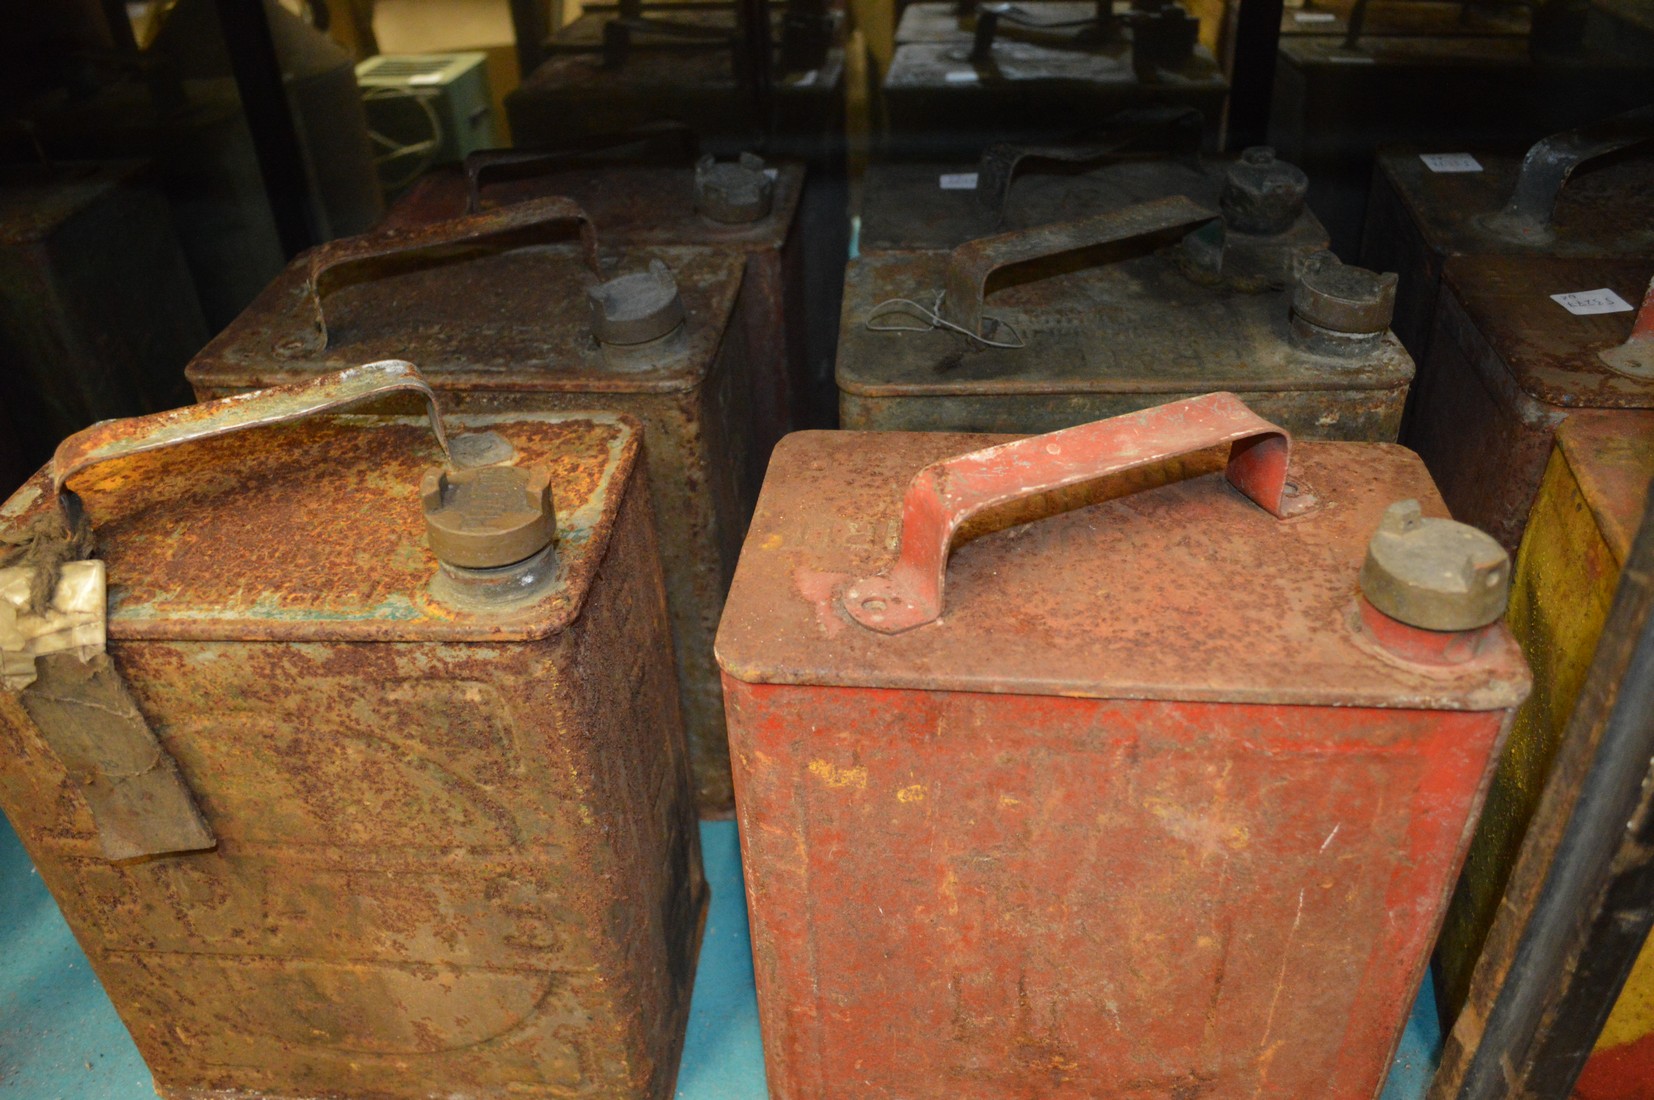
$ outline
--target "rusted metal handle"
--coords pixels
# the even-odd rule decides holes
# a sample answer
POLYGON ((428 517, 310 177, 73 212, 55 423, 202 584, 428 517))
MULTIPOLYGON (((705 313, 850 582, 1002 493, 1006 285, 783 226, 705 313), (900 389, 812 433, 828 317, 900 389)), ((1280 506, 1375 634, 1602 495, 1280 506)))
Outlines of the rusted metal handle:
POLYGON ((1199 153, 1205 116, 1195 108, 1173 108, 1130 109, 1111 117, 1101 125, 1053 144, 1026 144, 1002 143, 989 146, 980 157, 976 194, 979 204, 994 214, 1002 213, 1015 176, 1028 161, 1043 161, 1081 165, 1103 161, 1128 149, 1144 149, 1183 157, 1199 153))
POLYGON ((1172 196, 1076 220, 1000 234, 960 244, 950 255, 940 313, 943 318, 975 335, 981 335, 983 301, 989 276, 1001 268, 1097 246, 1149 236, 1212 221, 1219 215, 1183 196, 1172 196))
POLYGON ((401 391, 417 392, 425 397, 431 428, 446 457, 450 457, 448 440, 434 392, 412 364, 399 360, 385 360, 323 375, 311 381, 260 390, 139 417, 100 422, 61 441, 52 460, 53 488, 69 531, 77 528, 81 514, 81 500, 65 486, 73 475, 106 461, 253 428, 297 420, 359 401, 401 391))
POLYGON ((467 214, 481 210, 481 194, 487 177, 497 175, 512 179, 532 178, 556 171, 581 158, 643 144, 660 147, 664 154, 692 163, 700 152, 697 133, 685 124, 671 120, 641 125, 629 131, 594 136, 588 139, 553 148, 539 149, 498 148, 475 151, 466 157, 463 166, 468 181, 467 214))
POLYGON ((1654 141, 1654 104, 1630 110, 1585 127, 1548 136, 1532 146, 1525 156, 1514 190, 1504 208, 1485 222, 1495 232, 1516 239, 1545 238, 1549 233, 1556 203, 1571 174, 1584 162, 1615 151, 1654 141))
POLYGON ((862 626, 886 634, 898 633, 935 621, 942 613, 945 576, 953 535, 969 517, 985 509, 1231 442, 1226 474, 1230 483, 1271 514, 1280 517, 1291 512, 1285 490, 1291 443, 1288 432, 1256 415, 1233 394, 1219 392, 980 450, 928 465, 915 475, 905 492, 899 550, 895 561, 886 571, 851 582, 841 597, 845 611, 862 626))
POLYGON ((1633 323, 1631 334, 1624 343, 1598 353, 1599 359, 1616 372, 1639 379, 1654 380, 1654 280, 1651 281, 1633 323))
POLYGON ((390 256, 407 254, 429 248, 475 242, 505 233, 571 221, 578 223, 585 261, 594 274, 602 278, 595 227, 589 215, 572 199, 560 196, 548 196, 480 213, 474 213, 406 230, 397 230, 343 239, 319 246, 310 253, 307 298, 313 314, 313 334, 305 351, 318 352, 326 348, 328 338, 325 311, 326 277, 348 266, 390 256))

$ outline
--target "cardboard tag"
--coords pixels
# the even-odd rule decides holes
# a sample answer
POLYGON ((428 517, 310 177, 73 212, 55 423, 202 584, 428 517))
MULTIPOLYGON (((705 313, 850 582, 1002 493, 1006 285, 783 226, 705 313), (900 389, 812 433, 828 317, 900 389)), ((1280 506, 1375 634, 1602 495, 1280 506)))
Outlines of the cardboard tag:
POLYGON ((1433 173, 1475 173, 1483 171, 1483 166, 1469 153, 1444 153, 1442 154, 1421 154, 1420 159, 1433 173))
POLYGON ((970 172, 968 173, 960 173, 942 174, 939 178, 939 187, 943 190, 975 190, 978 186, 978 173, 970 172))
POLYGON ((979 83, 980 77, 976 71, 953 71, 945 74, 944 79, 947 84, 968 84, 979 83))
POLYGON ((1594 315, 1632 311, 1634 307, 1609 287, 1594 290, 1550 295, 1551 299, 1561 305, 1572 314, 1581 316, 1594 315))

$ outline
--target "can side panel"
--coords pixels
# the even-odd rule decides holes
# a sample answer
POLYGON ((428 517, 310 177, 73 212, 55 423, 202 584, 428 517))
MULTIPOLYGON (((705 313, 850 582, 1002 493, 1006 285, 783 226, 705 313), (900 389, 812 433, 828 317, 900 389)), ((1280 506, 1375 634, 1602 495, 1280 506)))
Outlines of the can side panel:
MULTIPOLYGON (((946 396, 864 396, 840 390, 840 426, 847 430, 909 431, 947 431, 1032 434, 1043 433, 1199 395, 1205 391, 1182 393, 1095 393, 946 396)), ((1295 392, 1242 392, 1237 395, 1255 412, 1301 438, 1393 443, 1399 430, 1408 387, 1404 384, 1387 389, 1295 392)))
POLYGON ((768 1079, 777 1098, 1157 1098, 1191 1089, 1215 1100, 1266 1095, 1368 1100, 1378 1092, 1424 967, 1509 712, 1446 712, 1089 700, 957 693, 754 685, 726 680, 768 1079))
POLYGON ((1545 780, 1587 672, 1614 593, 1620 566, 1596 525, 1574 477, 1560 451, 1553 451, 1518 553, 1508 620, 1534 671, 1534 690, 1517 713, 1438 945, 1439 977, 1438 996, 1445 1019, 1455 1018, 1465 1003, 1471 975, 1526 831, 1544 788, 1545 780))
POLYGON ((1518 390, 1508 371, 1464 312, 1449 286, 1443 285, 1438 299, 1436 322, 1412 406, 1408 443, 1424 459, 1454 518, 1484 529, 1515 555, 1547 462, 1556 425, 1563 420, 1564 410, 1540 403, 1518 390))
POLYGON ((1391 329, 1423 371, 1440 279, 1441 254, 1431 246, 1399 191, 1395 178, 1391 177, 1389 159, 1381 156, 1375 165, 1361 245, 1359 263, 1370 270, 1397 273, 1395 308, 1391 329))

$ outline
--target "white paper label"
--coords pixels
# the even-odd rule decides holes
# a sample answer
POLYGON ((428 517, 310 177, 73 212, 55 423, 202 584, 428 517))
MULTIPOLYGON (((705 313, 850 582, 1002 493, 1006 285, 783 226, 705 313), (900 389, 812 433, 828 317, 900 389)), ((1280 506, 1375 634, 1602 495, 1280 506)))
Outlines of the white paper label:
POLYGON ((1420 159, 1433 173, 1474 173, 1483 171, 1483 167, 1472 155, 1465 153, 1446 153, 1442 154, 1421 154, 1420 159))
POLYGON ((978 173, 962 173, 942 174, 939 178, 939 185, 941 190, 975 190, 978 186, 978 173))
POLYGON ((766 167, 763 171, 768 178, 773 181, 778 179, 779 173, 779 169, 774 167, 766 167))
POLYGON ((1331 23, 1337 20, 1336 14, 1331 12, 1297 12, 1294 17, 1296 22, 1309 24, 1318 23, 1331 23))
POLYGON ((1334 63, 1357 64, 1372 64, 1376 60, 1371 56, 1365 55, 1335 53, 1327 55, 1327 60, 1334 63))
POLYGON ((407 82, 410 85, 435 85, 441 83, 444 74, 439 72, 437 73, 424 73, 412 75, 408 77, 407 82))
POLYGON ((793 85, 799 87, 810 86, 815 84, 819 75, 818 70, 809 70, 797 76, 793 81, 793 85))
POLYGON ((944 79, 946 83, 955 84, 977 83, 980 78, 978 73, 974 71, 953 71, 945 74, 944 79))
POLYGON ((1594 290, 1551 295, 1552 300, 1557 302, 1574 315, 1592 315, 1632 311, 1634 307, 1609 287, 1594 290))

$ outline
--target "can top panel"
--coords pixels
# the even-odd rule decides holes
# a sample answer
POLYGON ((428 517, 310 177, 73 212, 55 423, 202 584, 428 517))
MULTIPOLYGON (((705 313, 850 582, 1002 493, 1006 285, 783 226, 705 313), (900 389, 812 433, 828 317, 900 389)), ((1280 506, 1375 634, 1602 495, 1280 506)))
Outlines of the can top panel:
MULTIPOLYGON (((970 42, 913 42, 897 46, 883 84, 887 94, 916 93, 943 94, 965 101, 996 85, 1050 82, 1055 85, 1073 82, 1110 86, 1136 86, 1142 83, 1134 71, 1130 45, 1123 41, 1087 50, 1076 50, 1002 38, 994 42, 992 61, 979 67, 968 60, 970 42), (961 80, 960 73, 975 74, 973 80, 961 80)), ((1192 57, 1166 82, 1181 94, 1228 88, 1221 71, 1208 48, 1196 46, 1192 57)))
MULTIPOLYGON (((549 469, 557 524, 556 573, 545 597, 518 611, 458 611, 432 597, 429 586, 439 567, 426 542, 420 487, 423 472, 442 465, 442 455, 423 417, 326 415, 111 460, 72 478, 71 487, 81 496, 109 577, 109 637, 120 639, 345 641, 504 640, 548 636, 576 618, 607 546, 616 513, 637 461, 641 431, 632 420, 617 415, 500 414, 445 417, 458 448, 466 433, 494 432, 514 446, 513 464, 549 469)), ((21 528, 54 507, 48 474, 43 470, 0 508, 0 533, 21 528)))
POLYGON ((116 162, 67 162, 48 167, 41 165, 13 165, 0 169, 0 245, 14 246, 41 242, 75 216, 123 187, 136 185, 145 165, 137 160, 116 162))
MULTIPOLYGON (((892 251, 853 259, 847 272, 837 371, 840 389, 859 396, 889 396, 1084 393, 1144 393, 1388 390, 1407 383, 1413 375, 1413 361, 1391 333, 1362 356, 1333 358, 1295 347, 1289 339, 1290 294, 1283 291, 1249 293, 1200 285, 1183 273, 1171 251, 1151 253, 989 291, 982 314, 1012 328, 1025 347, 983 347, 949 331, 869 331, 866 321, 883 302, 902 298, 930 307, 944 287, 949 253, 938 251, 892 251)), ((882 317, 877 323, 918 323, 907 317, 882 317)))
POLYGON ((1501 627, 1475 661, 1446 669, 1413 667, 1376 649, 1358 627, 1357 581, 1370 539, 1389 503, 1415 497, 1429 516, 1447 513, 1420 459, 1390 444, 1296 442, 1290 480, 1316 504, 1292 519, 1277 519, 1241 495, 1222 476, 1226 447, 1139 470, 996 513, 957 538, 946 578, 941 619, 898 634, 883 634, 859 625, 843 610, 840 593, 854 580, 889 566, 899 538, 903 492, 924 465, 1014 437, 931 433, 806 432, 787 437, 775 451, 720 626, 716 654, 727 675, 746 682, 1170 700, 1480 710, 1514 705, 1527 693, 1528 673, 1514 642, 1501 627))
POLYGON ((1335 36, 1296 35, 1282 37, 1279 46, 1281 59, 1300 67, 1333 70, 1343 73, 1352 71, 1350 63, 1355 57, 1371 57, 1372 63, 1387 69, 1438 71, 1442 69, 1496 69, 1528 71, 1534 66, 1526 37, 1515 36, 1468 37, 1464 36, 1362 36, 1355 55, 1342 47, 1343 38, 1335 36))
MULTIPOLYGON (((774 201, 769 214, 749 224, 723 224, 705 217, 695 209, 694 166, 627 162, 607 163, 598 155, 523 178, 484 183, 481 194, 485 208, 551 195, 571 196, 591 215, 603 240, 641 245, 703 245, 775 250, 782 246, 791 227, 804 181, 804 167, 796 162, 776 162, 774 201)), ((453 166, 426 175, 391 208, 384 225, 407 228, 456 217, 466 212, 469 186, 464 172, 453 166)))
MULTIPOLYGON (((1217 211, 1229 160, 1208 160, 1197 165, 1165 157, 1154 159, 1119 159, 1079 172, 1066 165, 1043 166, 1038 160, 1028 160, 1011 182, 1002 216, 985 208, 975 189, 941 188, 940 179, 979 172, 977 162, 892 163, 869 165, 865 179, 860 240, 862 254, 899 249, 946 249, 994 233, 1075 219, 1171 195, 1185 195, 1217 211)), ((1329 247, 1326 231, 1307 208, 1292 228, 1268 241, 1283 252, 1298 250, 1308 253, 1329 247)))
MULTIPOLYGON (((929 2, 911 3, 902 9, 894 40, 897 45, 921 42, 969 43, 972 39, 971 25, 959 15, 959 5, 953 1, 929 0, 929 2)), ((1016 10, 1032 24, 1061 24, 1093 18, 1096 9, 1095 0, 1024 0, 1016 5, 1016 10)), ((1112 6, 1117 15, 1130 12, 1130 0, 1114 0, 1112 6)), ((1002 40, 1019 32, 1007 25, 1001 25, 1002 40)), ((1041 33, 1048 35, 1066 30, 1072 33, 1072 28, 1055 28, 1053 32, 1034 29, 1027 34, 1041 33)))
POLYGON ((294 382, 363 362, 389 358, 414 359, 432 384, 442 390, 537 392, 672 392, 692 389, 702 381, 730 324, 744 269, 745 253, 734 249, 622 246, 602 251, 608 276, 647 270, 652 259, 662 260, 675 276, 688 315, 683 340, 664 347, 658 360, 615 368, 592 336, 586 289, 598 280, 582 262, 580 246, 572 241, 528 244, 512 241, 445 250, 429 249, 361 261, 349 267, 349 282, 325 293, 326 348, 312 351, 316 315, 307 259, 302 255, 196 357, 185 372, 196 389, 221 392, 294 382))
POLYGON ((1654 272, 1654 259, 1591 259, 1524 256, 1450 256, 1443 268, 1444 293, 1454 296, 1484 341, 1526 394, 1557 408, 1654 408, 1654 382, 1621 374, 1600 361, 1597 353, 1625 342, 1654 272), (1575 313, 1551 297, 1605 289, 1613 290, 1632 309, 1615 312, 1575 313))
POLYGON ((1522 162, 1520 155, 1442 148, 1398 147, 1385 150, 1378 158, 1379 170, 1397 193, 1431 252, 1438 256, 1466 253, 1542 253, 1554 255, 1630 256, 1654 251, 1654 156, 1645 153, 1588 162, 1575 171, 1558 196, 1552 221, 1553 233, 1528 245, 1512 235, 1492 232, 1483 220, 1501 210, 1512 195, 1522 162), (1482 170, 1478 172, 1435 172, 1420 159, 1421 154, 1471 151, 1482 170))
POLYGON ((1570 415, 1557 429, 1556 440, 1615 558, 1623 563, 1641 523, 1650 485, 1654 480, 1654 412, 1615 410, 1581 410, 1570 415))

